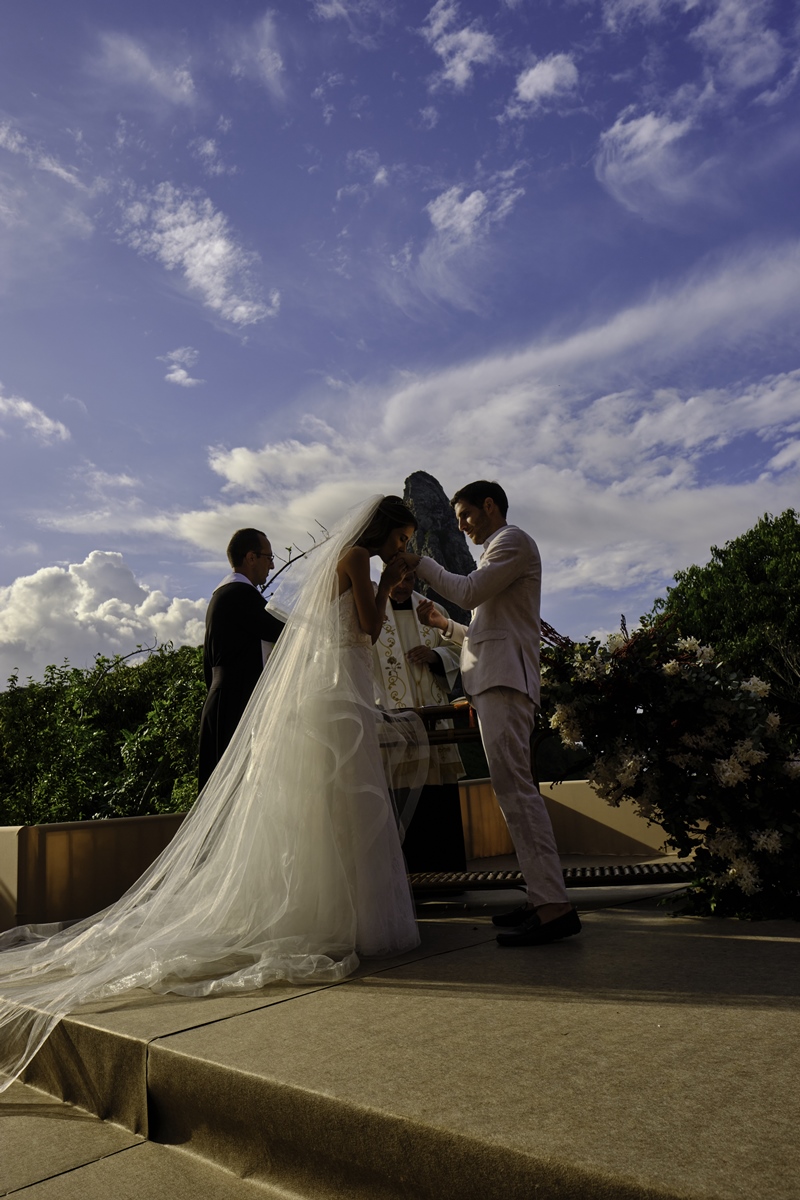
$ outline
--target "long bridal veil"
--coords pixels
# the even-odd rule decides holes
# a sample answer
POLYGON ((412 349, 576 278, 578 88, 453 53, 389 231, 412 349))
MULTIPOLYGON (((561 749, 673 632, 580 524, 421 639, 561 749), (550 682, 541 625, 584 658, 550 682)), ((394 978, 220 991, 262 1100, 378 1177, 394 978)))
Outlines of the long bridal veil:
POLYGON ((425 781, 427 745, 421 722, 412 714, 390 719, 376 710, 364 672, 365 658, 347 626, 347 607, 337 600, 336 562, 368 525, 382 497, 374 497, 347 514, 324 543, 315 548, 294 588, 291 615, 226 753, 172 842, 122 899, 95 916, 63 929, 27 927, 0 936, 0 1091, 19 1075, 60 1019, 79 1005, 140 988, 198 996, 253 990, 279 979, 298 983, 345 978, 358 964, 357 954, 390 954, 411 947, 418 941, 396 825, 397 816, 384 778, 385 763, 398 762, 417 762, 416 785, 425 781))

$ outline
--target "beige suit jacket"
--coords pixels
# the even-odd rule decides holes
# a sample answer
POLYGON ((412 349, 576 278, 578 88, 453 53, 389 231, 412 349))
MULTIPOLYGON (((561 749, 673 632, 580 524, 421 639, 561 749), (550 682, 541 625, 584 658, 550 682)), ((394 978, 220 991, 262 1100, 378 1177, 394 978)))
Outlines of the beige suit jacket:
POLYGON ((446 572, 434 559, 423 557, 417 568, 418 576, 433 586, 440 595, 472 611, 473 617, 469 627, 453 623, 452 640, 462 644, 461 667, 465 690, 473 696, 493 687, 504 686, 526 693, 538 706, 540 697, 540 672, 539 668, 540 628, 541 562, 537 546, 532 538, 516 526, 506 524, 486 542, 477 570, 466 576, 446 572))

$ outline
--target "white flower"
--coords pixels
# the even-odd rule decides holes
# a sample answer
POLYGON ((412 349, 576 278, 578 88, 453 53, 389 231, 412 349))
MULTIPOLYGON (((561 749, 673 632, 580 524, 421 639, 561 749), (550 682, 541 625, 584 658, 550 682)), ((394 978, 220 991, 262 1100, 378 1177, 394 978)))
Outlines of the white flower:
POLYGON ((606 648, 610 654, 626 645, 628 640, 621 632, 609 634, 606 640, 606 648))
POLYGON ((665 675, 672 676, 680 674, 681 670, 681 663, 678 661, 673 659, 663 665, 662 670, 665 675))
POLYGON ((604 757, 595 759, 594 765, 590 772, 590 781, 600 797, 613 806, 619 806, 624 796, 624 788, 620 785, 615 760, 604 757))
POLYGON ((713 647, 705 645, 706 646, 699 646, 696 652, 697 661, 700 663, 707 664, 713 662, 715 657, 713 647))
POLYGON ((698 639, 694 637, 679 638, 676 644, 678 649, 687 652, 697 653, 701 647, 698 639))
POLYGON ((641 756, 632 756, 624 761, 617 769, 617 776, 620 785, 627 790, 631 788, 635 783, 641 772, 644 760, 641 756))
POLYGON ((800 778, 800 756, 794 756, 793 758, 786 761, 784 765, 784 772, 792 779, 800 778))
POLYGON ((775 830, 762 830, 760 831, 752 831, 750 835, 756 850, 763 851, 769 853, 777 853, 780 851, 782 842, 780 833, 775 830))
POLYGON ((750 693, 760 698, 765 698, 769 695, 772 685, 754 676, 747 680, 740 682, 740 689, 750 693))
POLYGON ((550 726, 558 732, 563 742, 573 746, 581 740, 581 733, 573 714, 566 706, 556 705, 555 710, 550 719, 550 726))
POLYGON ((733 831, 723 828, 714 835, 706 840, 706 846, 711 855, 731 860, 743 848, 741 840, 733 831))
POLYGON ((574 661, 574 672, 577 679, 582 680, 586 680, 595 678, 600 674, 604 674, 607 669, 606 665, 596 656, 585 660, 576 654, 574 661))
POLYGON ((780 715, 776 712, 772 712, 767 715, 765 724, 768 731, 771 732, 775 732, 780 727, 781 721, 780 715))
POLYGON ((714 764, 714 772, 720 785, 724 787, 731 787, 747 779, 748 772, 741 762, 732 756, 728 759, 719 759, 714 764))
POLYGON ((751 860, 743 857, 737 857, 733 861, 729 870, 729 874, 735 881, 743 892, 747 895, 752 895, 761 890, 760 881, 757 870, 751 860))
POLYGON ((731 757, 740 763, 745 764, 756 765, 769 757, 765 751, 759 750, 754 747, 751 739, 746 739, 736 743, 731 757))

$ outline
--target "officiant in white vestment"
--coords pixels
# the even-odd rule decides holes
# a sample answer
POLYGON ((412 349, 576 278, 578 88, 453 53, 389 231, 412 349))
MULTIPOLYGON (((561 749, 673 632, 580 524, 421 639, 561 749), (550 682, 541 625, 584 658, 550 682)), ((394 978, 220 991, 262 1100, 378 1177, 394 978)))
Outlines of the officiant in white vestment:
MULTIPOLYGON (((379 636, 373 647, 377 704, 387 710, 447 704, 459 670, 460 650, 455 644, 446 642, 439 629, 421 624, 416 615, 418 605, 425 598, 414 590, 415 578, 412 573, 389 592, 389 603, 379 636)), ((428 777, 405 837, 403 849, 409 871, 464 871, 466 863, 458 781, 465 773, 457 747, 453 745, 431 746, 428 777)), ((451 721, 441 721, 438 727, 451 726, 451 721)))

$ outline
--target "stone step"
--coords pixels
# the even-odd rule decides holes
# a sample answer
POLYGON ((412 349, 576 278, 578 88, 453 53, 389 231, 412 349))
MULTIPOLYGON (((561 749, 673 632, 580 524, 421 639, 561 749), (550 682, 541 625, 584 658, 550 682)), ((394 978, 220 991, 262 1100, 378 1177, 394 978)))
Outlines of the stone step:
MULTIPOLYGON (((800 1005, 800 937, 792 922, 763 922, 756 927, 669 917, 652 909, 584 912, 584 935, 546 948, 498 948, 486 916, 467 911, 460 917, 422 922, 423 946, 400 959, 365 964, 353 979, 327 987, 276 986, 254 995, 200 1001, 138 993, 70 1016, 31 1066, 30 1079, 128 1129, 133 1140, 114 1157, 131 1156, 143 1144, 214 1168, 285 1198, 373 1200, 692 1200, 796 1200, 800 1158, 795 1132, 800 1118, 790 1044, 800 1005)), ((105 1196, 127 1197, 120 1181, 105 1196)))
POLYGON ((277 1200, 285 1200, 285 1193, 236 1177, 213 1164, 176 1149, 150 1142, 124 1129, 24 1084, 16 1083, 0 1097, 0 1128, 2 1135, 0 1161, 0 1197, 18 1196, 22 1200, 136 1200, 277 1200))

